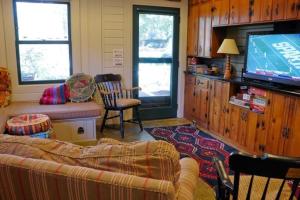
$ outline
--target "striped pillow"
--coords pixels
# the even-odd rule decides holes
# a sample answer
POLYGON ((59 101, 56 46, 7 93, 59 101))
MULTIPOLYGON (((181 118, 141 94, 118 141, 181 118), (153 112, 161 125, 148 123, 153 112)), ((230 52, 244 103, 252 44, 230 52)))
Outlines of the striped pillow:
POLYGON ((65 104, 67 101, 69 97, 68 87, 64 84, 58 86, 56 86, 49 88, 45 89, 41 98, 40 99, 40 104, 52 105, 53 104, 65 104))
POLYGON ((179 153, 176 151, 174 146, 164 141, 151 141, 128 143, 122 143, 115 141, 114 144, 110 143, 103 143, 90 147, 84 147, 65 142, 58 141, 47 139, 32 138, 24 136, 19 137, 2 135, 0 137, 0 154, 11 154, 31 158, 48 160, 71 165, 81 166, 108 171, 128 174, 137 176, 170 181, 175 184, 179 178, 180 172, 179 153))

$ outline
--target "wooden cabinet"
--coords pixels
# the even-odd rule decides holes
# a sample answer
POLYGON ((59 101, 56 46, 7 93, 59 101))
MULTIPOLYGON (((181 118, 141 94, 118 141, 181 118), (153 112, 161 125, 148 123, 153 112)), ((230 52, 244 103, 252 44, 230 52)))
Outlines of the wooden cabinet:
POLYGON ((187 49, 187 54, 190 56, 197 56, 198 52, 198 32, 199 28, 198 10, 198 4, 197 2, 193 2, 189 5, 188 22, 188 39, 187 44, 188 42, 187 49))
POLYGON ((211 57, 211 37, 212 33, 211 18, 211 1, 206 1, 199 4, 199 29, 198 34, 199 32, 198 39, 198 56, 201 57, 211 57))
POLYGON ((273 0, 272 17, 273 20, 283 20, 285 19, 286 11, 286 0, 273 0))
POLYGON ((239 23, 241 24, 250 23, 250 16, 251 12, 250 5, 250 1, 248 0, 243 0, 239 1, 239 23))
POLYGON ((184 101, 190 103, 185 103, 184 106, 184 117, 192 121, 193 120, 195 120, 193 116, 195 115, 195 100, 196 102, 195 95, 195 80, 196 80, 195 76, 191 75, 186 75, 185 78, 185 92, 184 101))
POLYGON ((300 98, 294 98, 291 98, 290 104, 290 108, 288 124, 287 128, 283 130, 284 132, 284 136, 283 134, 284 140, 284 146, 283 155, 285 155, 295 157, 299 157, 300 155, 300 147, 299 143, 300 139, 300 98))
POLYGON ((199 1, 197 4, 191 4, 189 10, 189 21, 188 23, 189 27, 195 27, 190 29, 195 31, 188 30, 188 56, 206 57, 207 58, 215 57, 219 57, 220 55, 216 53, 220 45, 223 40, 225 32, 220 32, 222 31, 212 29, 212 15, 211 11, 212 5, 212 0, 199 1), (195 12, 195 6, 198 9, 195 12), (194 24, 197 23, 197 25, 194 24))
POLYGON ((261 17, 260 21, 270 21, 272 18, 272 4, 273 0, 262 0, 261 3, 261 17))
POLYGON ((196 106, 195 104, 196 113, 195 117, 198 125, 199 125, 204 128, 207 128, 208 126, 208 111, 209 107, 208 100, 209 100, 208 93, 209 83, 209 79, 202 77, 197 77, 196 80, 195 90, 196 106))
POLYGON ((212 26, 214 27, 230 25, 234 25, 254 23, 259 23, 263 22, 274 21, 291 20, 300 19, 300 0, 212 0, 212 6, 211 10, 212 14, 212 26))
POLYGON ((255 143, 254 152, 258 154, 265 153, 269 153, 278 155, 293 156, 300 157, 300 146, 298 145, 300 140, 300 125, 299 127, 300 119, 300 99, 298 98, 280 94, 272 92, 270 95, 270 105, 267 106, 266 111, 264 115, 260 115, 258 119, 256 135, 255 139, 255 143))
POLYGON ((239 16, 240 12, 239 14, 240 8, 240 0, 230 0, 230 15, 229 24, 238 24, 239 22, 239 16))
POLYGON ((202 77, 196 77, 192 75, 186 75, 185 84, 186 82, 185 89, 185 102, 189 103, 185 103, 184 112, 184 117, 192 121, 196 121, 198 125, 204 128, 208 128, 208 111, 209 107, 208 100, 209 100, 208 93, 209 83, 209 79, 202 77))
POLYGON ((253 112, 248 109, 237 106, 229 103, 229 97, 234 94, 236 87, 234 84, 220 80, 215 80, 200 76, 186 75, 185 98, 185 107, 184 114, 187 119, 191 120, 195 120, 200 127, 230 142, 234 145, 250 153, 257 154, 269 153, 278 155, 293 156, 300 157, 300 147, 299 143, 300 139, 300 97, 295 97, 267 90, 265 98, 267 103, 265 109, 264 114, 260 114, 253 112))
POLYGON ((261 20, 261 2, 264 0, 250 0, 250 10, 251 8, 250 15, 250 22, 260 22, 261 20))
POLYGON ((230 6, 230 1, 228 0, 213 0, 212 7, 212 25, 215 26, 223 25, 227 25, 229 24, 230 6))
POLYGON ((286 6, 286 19, 296 19, 300 17, 299 14, 300 10, 299 5, 300 4, 299 0, 286 0, 287 5, 286 6))
POLYGON ((224 135, 225 133, 225 128, 226 130, 225 124, 227 121, 229 110, 228 106, 229 98, 230 83, 222 81, 216 80, 211 80, 210 82, 209 99, 210 97, 209 118, 209 130, 217 134, 224 135))

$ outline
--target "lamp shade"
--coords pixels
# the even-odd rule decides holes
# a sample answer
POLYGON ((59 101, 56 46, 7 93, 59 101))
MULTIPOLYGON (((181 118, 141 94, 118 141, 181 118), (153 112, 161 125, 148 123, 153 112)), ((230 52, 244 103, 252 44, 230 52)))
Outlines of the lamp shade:
POLYGON ((217 52, 217 53, 232 54, 239 54, 239 51, 237 47, 236 43, 234 39, 224 39, 220 47, 217 52))

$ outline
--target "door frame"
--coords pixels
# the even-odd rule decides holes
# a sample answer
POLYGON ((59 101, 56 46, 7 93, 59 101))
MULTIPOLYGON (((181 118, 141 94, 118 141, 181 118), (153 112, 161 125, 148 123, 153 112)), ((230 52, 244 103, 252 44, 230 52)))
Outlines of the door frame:
MULTIPOLYGON (((178 103, 178 84, 179 56, 179 45, 180 23, 180 9, 178 8, 153 6, 137 5, 133 5, 133 32, 132 43, 133 58, 132 83, 134 87, 138 87, 138 63, 144 58, 139 58, 139 29, 135 28, 139 23, 139 14, 143 13, 167 15, 174 15, 173 45, 173 55, 171 65, 171 73, 170 104, 167 106, 165 105, 158 107, 153 108, 153 107, 148 108, 141 106, 140 109, 142 119, 152 119, 173 118, 177 117, 178 103)), ((134 92, 134 98, 138 98, 138 92, 134 92)), ((167 58, 161 58, 162 61, 167 58)), ((156 59, 153 59, 154 64, 156 59)), ((161 97, 162 100, 166 97, 161 97)))

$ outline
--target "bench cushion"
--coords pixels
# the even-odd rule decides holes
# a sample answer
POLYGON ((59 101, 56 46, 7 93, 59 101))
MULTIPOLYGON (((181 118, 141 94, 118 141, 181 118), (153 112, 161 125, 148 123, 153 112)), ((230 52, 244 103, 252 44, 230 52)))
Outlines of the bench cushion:
POLYGON ((49 116, 51 120, 55 120, 72 119, 80 118, 99 117, 103 108, 99 105, 94 102, 74 103, 70 103, 59 105, 41 105, 37 102, 12 102, 9 107, 6 108, 9 117, 13 117, 22 114, 28 114, 35 113, 44 114, 49 116))

